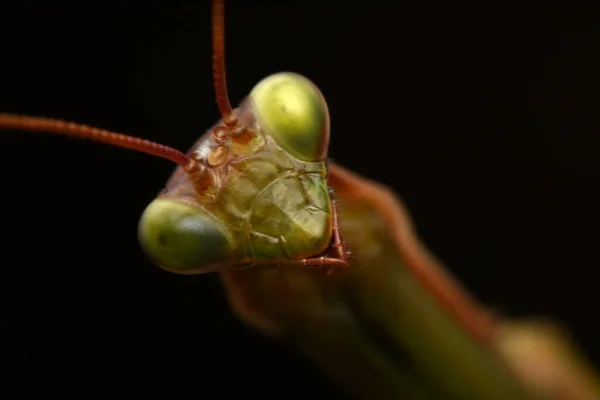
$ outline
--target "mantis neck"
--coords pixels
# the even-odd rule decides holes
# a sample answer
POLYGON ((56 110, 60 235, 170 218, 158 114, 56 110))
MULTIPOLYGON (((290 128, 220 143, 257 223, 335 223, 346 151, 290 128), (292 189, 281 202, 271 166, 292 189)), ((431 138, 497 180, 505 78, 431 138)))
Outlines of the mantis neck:
POLYGON ((434 301, 405 266, 405 262, 390 236, 385 222, 369 204, 345 197, 339 192, 342 231, 355 257, 353 264, 340 278, 325 278, 322 271, 297 268, 279 269, 270 266, 222 274, 233 308, 246 320, 260 329, 281 335, 314 361, 354 397, 374 399, 420 398, 487 399, 522 399, 531 398, 493 347, 476 340, 434 301))

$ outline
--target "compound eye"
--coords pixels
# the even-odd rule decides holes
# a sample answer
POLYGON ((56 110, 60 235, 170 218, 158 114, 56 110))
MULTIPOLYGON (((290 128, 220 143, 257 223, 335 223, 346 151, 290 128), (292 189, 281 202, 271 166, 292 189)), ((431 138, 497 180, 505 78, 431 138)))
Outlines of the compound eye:
POLYGON ((226 261, 231 257, 233 250, 233 238, 227 227, 202 209, 185 203, 172 200, 159 198, 150 203, 141 217, 138 228, 138 237, 144 251, 156 264, 169 271, 181 273, 198 273, 215 263, 226 261))
POLYGON ((298 159, 309 162, 323 161, 327 156, 329 142, 330 128, 328 108, 323 96, 318 88, 308 79, 300 75, 292 73, 278 73, 265 78, 254 87, 250 95, 253 102, 256 117, 267 134, 284 150, 298 159))

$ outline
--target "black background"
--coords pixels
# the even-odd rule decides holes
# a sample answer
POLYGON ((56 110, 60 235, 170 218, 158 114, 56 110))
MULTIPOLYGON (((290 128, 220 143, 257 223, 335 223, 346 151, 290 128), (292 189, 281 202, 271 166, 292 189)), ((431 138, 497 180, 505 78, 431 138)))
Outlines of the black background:
MULTIPOLYGON (((406 200, 423 240, 482 301, 506 316, 545 315, 564 322, 592 359, 600 364, 597 271, 598 267, 599 181, 600 30, 597 11, 493 10, 466 8, 415 8, 376 1, 353 5, 289 2, 229 3, 227 9, 227 55, 230 98, 237 104, 261 78, 284 69, 302 73, 319 85, 328 101, 332 120, 332 159, 392 187, 406 200)), ((342 397, 311 364, 287 346, 244 327, 229 313, 216 274, 190 277, 171 274, 149 264, 138 245, 136 231, 139 215, 161 188, 173 169, 168 161, 101 145, 31 133, 1 132, 0 362, 4 370, 0 376, 1 398, 91 398, 101 395, 158 396, 174 399, 225 397, 240 392, 270 398, 342 397)), ((148 138, 185 150, 218 118, 211 81, 209 4, 171 1, 124 6, 51 3, 44 5, 5 3, 0 7, 0 110, 69 119, 148 138)))

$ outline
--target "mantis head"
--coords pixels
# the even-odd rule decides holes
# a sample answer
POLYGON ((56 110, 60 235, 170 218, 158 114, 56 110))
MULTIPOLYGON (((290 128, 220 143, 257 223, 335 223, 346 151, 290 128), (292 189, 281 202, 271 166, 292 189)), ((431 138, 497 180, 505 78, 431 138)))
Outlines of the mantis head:
MULTIPOLYGON (((312 165, 326 161, 329 139, 329 116, 327 106, 318 88, 305 77, 292 73, 278 73, 264 79, 256 85, 240 108, 247 116, 238 138, 243 135, 250 136, 249 142, 236 145, 244 148, 241 155, 232 154, 236 139, 224 123, 219 124, 191 149, 192 154, 207 154, 197 159, 206 170, 206 183, 196 188, 193 198, 181 199, 182 187, 189 186, 189 180, 178 181, 166 194, 150 203, 143 214, 139 226, 139 239, 146 253, 159 265, 174 272, 185 273, 200 273, 222 268, 229 264, 242 264, 244 256, 235 257, 236 252, 242 252, 243 242, 234 232, 236 224, 227 224, 227 215, 223 216, 221 205, 212 204, 213 199, 206 198, 205 193, 214 190, 219 192, 228 191, 227 185, 232 186, 237 182, 229 183, 229 179, 242 179, 240 175, 230 175, 235 163, 260 151, 282 150, 301 165, 312 165), (216 149, 227 154, 219 164, 211 165, 210 159, 216 149), (223 135, 226 139, 213 140, 216 135, 223 135), (253 141, 263 144, 252 146, 253 141), (180 193, 171 197, 172 192, 180 193)), ((261 174, 269 174, 274 167, 263 155, 261 163, 254 161, 255 169, 244 173, 243 179, 260 185, 261 174)), ((328 244, 330 235, 326 237, 322 241, 328 244)), ((279 204, 274 204, 273 208, 280 208, 279 204)), ((230 117, 226 114, 223 121, 230 117)))
MULTIPOLYGON (((326 161, 329 142, 329 115, 326 103, 319 89, 305 77, 291 73, 278 73, 264 79, 256 85, 238 110, 233 110, 229 102, 225 76, 224 49, 224 4, 216 0, 213 4, 212 26, 213 30, 213 72, 217 104, 223 119, 190 150, 200 167, 195 171, 188 172, 189 180, 178 180, 176 171, 173 187, 149 205, 142 216, 139 226, 139 239, 146 253, 159 265, 174 272, 185 273, 200 273, 246 263, 268 246, 256 238, 257 232, 250 232, 256 223, 250 228, 249 204, 239 205, 233 214, 246 214, 246 219, 232 218, 232 212, 214 204, 217 195, 227 191, 240 198, 248 197, 247 204, 261 197, 259 190, 252 192, 251 187, 262 187, 276 179, 272 173, 278 161, 271 156, 248 160, 245 168, 235 168, 234 163, 261 151, 281 150, 300 163, 317 163, 326 161), (194 184, 194 199, 186 202, 182 195, 190 181, 194 184), (247 226, 247 231, 235 232, 235 223, 247 226), (235 190, 237 179, 248 183, 235 190)), ((312 216, 308 224, 315 223, 323 227, 308 238, 307 247, 321 253, 330 242, 331 226, 320 216, 312 216)), ((304 249, 288 248, 287 254, 280 254, 276 251, 265 251, 263 257, 274 258, 292 255, 308 255, 304 249)), ((266 208, 282 209, 287 207, 271 197, 266 208)), ((259 221, 264 231, 271 232, 281 227, 259 221)), ((269 237, 284 248, 286 232, 281 232, 279 238, 269 237)), ((320 208, 329 209, 329 198, 321 196, 320 208)), ((283 218, 298 217, 284 212, 283 218)), ((308 192, 314 191, 316 185, 309 185, 308 192)), ((287 228, 290 233, 297 224, 287 228)))

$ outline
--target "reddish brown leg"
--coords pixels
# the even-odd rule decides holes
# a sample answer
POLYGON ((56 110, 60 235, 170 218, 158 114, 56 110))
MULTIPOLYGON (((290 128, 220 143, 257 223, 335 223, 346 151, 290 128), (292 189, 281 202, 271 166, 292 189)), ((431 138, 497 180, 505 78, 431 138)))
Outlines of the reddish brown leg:
POLYGON ((330 187, 329 190, 332 208, 332 242, 327 255, 316 257, 312 257, 292 262, 291 264, 311 268, 325 268, 327 275, 337 275, 349 266, 350 252, 344 241, 339 228, 338 213, 336 201, 333 191, 330 187))

